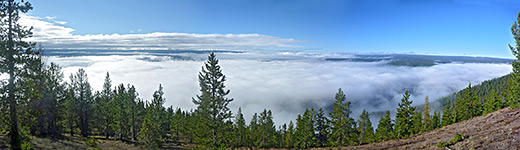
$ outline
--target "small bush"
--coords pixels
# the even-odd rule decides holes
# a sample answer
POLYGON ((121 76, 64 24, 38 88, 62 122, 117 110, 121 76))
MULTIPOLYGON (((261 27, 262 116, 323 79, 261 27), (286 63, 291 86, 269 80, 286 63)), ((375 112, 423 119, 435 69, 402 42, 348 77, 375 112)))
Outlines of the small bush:
POLYGON ((34 148, 34 146, 29 142, 23 142, 21 146, 22 150, 33 150, 34 148))
POLYGON ((438 147, 445 147, 451 145, 452 145, 465 139, 469 137, 468 136, 464 136, 464 132, 463 132, 460 134, 457 133, 453 139, 452 139, 448 142, 442 142, 442 141, 437 144, 438 147))
POLYGON ((448 143, 446 142, 442 142, 442 141, 438 143, 437 146, 440 147, 444 147, 448 146, 448 143))
POLYGON ((96 147, 97 145, 96 140, 92 138, 90 138, 84 143, 87 145, 91 147, 96 147))

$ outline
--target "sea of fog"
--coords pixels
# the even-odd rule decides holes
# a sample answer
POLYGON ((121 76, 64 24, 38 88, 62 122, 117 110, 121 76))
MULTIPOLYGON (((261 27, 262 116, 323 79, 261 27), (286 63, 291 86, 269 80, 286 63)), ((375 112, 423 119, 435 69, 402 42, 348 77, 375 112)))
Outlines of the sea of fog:
MULTIPOLYGON (((242 53, 225 52, 216 54, 227 80, 225 84, 230 91, 229 97, 235 99, 229 105, 234 114, 241 107, 248 123, 255 112, 260 112, 264 109, 272 109, 275 125, 281 125, 295 119, 300 114, 308 107, 323 108, 330 111, 336 93, 340 87, 346 94, 347 100, 352 102, 352 115, 357 119, 363 109, 373 112, 390 110, 395 111, 404 91, 409 89, 414 105, 422 104, 426 95, 433 100, 450 94, 466 87, 469 83, 476 84, 486 80, 502 76, 511 72, 511 64, 489 63, 449 63, 423 67, 398 66, 388 65, 386 61, 359 62, 349 61, 325 61, 324 57, 347 58, 356 57, 348 54, 316 54, 294 53, 254 53, 248 52, 242 53)), ((190 110, 196 107, 192 102, 192 98, 199 94, 197 75, 204 63, 208 53, 186 53, 153 55, 145 53, 89 55, 52 55, 44 57, 46 62, 54 62, 62 66, 67 81, 70 74, 75 72, 80 68, 84 68, 88 75, 88 79, 94 90, 101 90, 106 72, 110 73, 113 87, 121 83, 134 85, 142 98, 146 100, 150 100, 154 91, 158 89, 159 84, 163 85, 166 99, 165 107, 181 108, 185 110, 190 110)), ((371 118, 372 122, 376 125, 379 118, 371 118)))

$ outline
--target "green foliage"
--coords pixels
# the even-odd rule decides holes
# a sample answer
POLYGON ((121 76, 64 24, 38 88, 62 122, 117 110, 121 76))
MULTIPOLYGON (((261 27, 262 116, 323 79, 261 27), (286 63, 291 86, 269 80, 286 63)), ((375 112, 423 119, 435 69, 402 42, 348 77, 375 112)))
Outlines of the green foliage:
POLYGON ((295 139, 295 143, 294 143, 296 148, 305 149, 315 146, 315 141, 316 141, 314 133, 314 126, 313 126, 315 121, 314 116, 314 109, 309 110, 307 108, 303 115, 298 115, 298 119, 297 117, 296 121, 295 139))
POLYGON ((500 99, 499 98, 496 92, 493 90, 486 100, 484 104, 483 113, 484 114, 490 113, 502 108, 503 106, 502 100, 500 99))
POLYGON ((365 110, 364 109, 361 115, 360 114, 360 119, 358 124, 359 136, 359 143, 362 144, 370 143, 375 141, 375 137, 374 132, 370 119, 369 113, 365 110))
POLYGON ((84 69, 79 69, 77 73, 75 75, 71 75, 70 78, 70 87, 69 87, 71 91, 72 97, 76 103, 75 105, 76 113, 78 114, 79 118, 79 123, 78 123, 81 133, 82 137, 88 137, 89 135, 90 130, 89 123, 92 116, 91 117, 92 106, 93 100, 92 89, 88 81, 88 78, 86 73, 84 69))
POLYGON ((200 127, 205 126, 208 126, 203 128, 209 129, 204 132, 208 132, 212 135, 206 136, 201 136, 202 134, 197 135, 199 139, 210 138, 211 144, 215 147, 219 145, 223 142, 224 126, 224 121, 231 118, 232 114, 227 105, 234 99, 226 98, 230 91, 224 89, 225 87, 224 83, 226 80, 226 78, 218 64, 215 53, 211 53, 208 57, 208 60, 202 68, 198 75, 199 83, 201 94, 196 97, 192 99, 193 103, 197 106, 196 112, 200 115, 201 122, 200 127))
POLYGON ((401 101, 398 105, 397 112, 395 129, 397 138, 407 138, 412 134, 413 128, 412 116, 415 110, 415 108, 411 106, 412 102, 412 101, 409 100, 410 94, 409 96, 408 90, 406 90, 401 101))
POLYGON ((420 133, 423 128, 422 126, 423 124, 422 119, 423 121, 422 116, 422 114, 418 112, 413 112, 412 118, 411 135, 415 134, 420 133))
POLYGON ((329 114, 332 132, 329 139, 331 146, 342 146, 353 145, 357 143, 357 132, 355 128, 355 121, 350 116, 351 112, 350 107, 351 102, 346 102, 346 97, 342 90, 338 88, 338 91, 335 96, 336 101, 333 104, 333 110, 329 114))
POLYGON ((163 103, 164 105, 165 100, 163 97, 164 92, 163 91, 162 85, 159 85, 159 89, 153 93, 153 100, 152 98, 151 103, 147 104, 146 111, 146 113, 139 132, 138 131, 139 140, 145 144, 151 147, 155 147, 160 146, 163 140, 161 132, 162 132, 161 127, 161 123, 160 116, 163 114, 164 110, 163 103))
POLYGON ((93 138, 89 138, 86 142, 85 140, 85 144, 91 147, 96 147, 97 145, 97 143, 95 139, 93 138))
POLYGON ((316 114, 314 115, 316 115, 315 120, 316 118, 315 125, 315 133, 317 133, 316 136, 316 146, 319 147, 324 147, 328 146, 328 140, 330 133, 330 126, 328 118, 326 118, 325 114, 322 108, 320 108, 316 114))
POLYGON ((425 132, 430 130, 432 129, 431 125, 432 121, 432 118, 430 116, 429 100, 429 98, 427 95, 425 98, 425 101, 422 114, 423 118, 423 120, 422 131, 420 132, 425 132))
POLYGON ((513 71, 511 79, 511 81, 508 86, 508 88, 510 91, 508 99, 508 105, 513 108, 519 107, 520 105, 519 97, 520 92, 516 92, 520 89, 520 61, 519 63, 520 57, 520 24, 519 26, 520 20, 520 13, 518 13, 517 20, 518 21, 515 21, 511 27, 511 31, 514 39, 515 41, 515 46, 509 45, 509 47, 514 57, 515 55, 516 59, 518 59, 512 62, 513 71))
POLYGON ((390 117, 390 111, 386 111, 384 115, 380 120, 375 134, 377 141, 383 141, 387 140, 395 138, 394 137, 394 125, 390 117))
POLYGON ((464 132, 460 133, 462 134, 456 133, 454 137, 454 139, 453 137, 450 141, 446 142, 442 142, 442 141, 437 144, 438 147, 445 147, 456 144, 458 142, 463 141, 463 140, 468 138, 469 136, 464 135, 464 132))
POLYGON ((445 109, 444 110, 443 114, 442 115, 441 126, 446 126, 451 124, 455 122, 453 122, 454 114, 453 116, 454 112, 452 111, 452 107, 449 102, 448 102, 445 109))
POLYGON ((441 117, 440 113, 436 112, 434 112, 434 114, 431 119, 430 124, 430 129, 428 130, 433 130, 437 128, 441 127, 441 117))

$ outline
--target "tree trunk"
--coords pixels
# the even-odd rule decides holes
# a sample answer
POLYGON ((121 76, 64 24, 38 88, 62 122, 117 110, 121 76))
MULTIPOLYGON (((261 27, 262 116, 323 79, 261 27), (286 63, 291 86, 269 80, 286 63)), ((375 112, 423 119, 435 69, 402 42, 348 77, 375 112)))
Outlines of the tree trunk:
POLYGON ((8 22, 9 20, 8 27, 8 41, 8 45, 7 49, 8 53, 7 57, 9 76, 10 76, 9 80, 8 89, 9 90, 8 97, 9 102, 10 106, 10 119, 11 123, 10 130, 9 134, 11 139, 10 144, 11 144, 11 148, 17 150, 17 149, 21 149, 21 140, 20 138, 17 117, 17 111, 16 107, 17 103, 15 99, 15 95, 14 80, 15 80, 14 73, 15 70, 14 65, 14 60, 13 56, 15 52, 14 46, 12 26, 13 20, 12 16, 13 14, 13 4, 12 0, 8 0, 8 22))

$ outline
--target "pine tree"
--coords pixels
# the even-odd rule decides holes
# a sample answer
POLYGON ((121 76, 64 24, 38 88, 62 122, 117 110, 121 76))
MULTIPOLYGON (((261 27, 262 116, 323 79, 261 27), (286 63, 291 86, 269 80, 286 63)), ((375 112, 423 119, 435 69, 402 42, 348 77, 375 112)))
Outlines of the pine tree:
POLYGON ((422 113, 423 117, 423 125, 422 132, 425 132, 431 130, 431 120, 429 106, 429 101, 428 103, 429 98, 427 95, 425 98, 425 101, 423 109, 423 115, 422 113))
POLYGON ((268 112, 265 108, 264 110, 261 114, 260 112, 260 117, 258 123, 260 135, 259 140, 259 147, 267 148, 269 147, 273 147, 275 146, 275 142, 274 140, 276 135, 276 129, 274 125, 274 123, 272 119, 272 112, 269 110, 268 112))
POLYGON ((236 116, 235 117, 235 132, 237 133, 235 139, 235 147, 241 147, 246 146, 247 132, 248 132, 245 120, 243 116, 241 108, 239 108, 236 116))
POLYGON ((7 88, 7 100, 9 104, 10 128, 9 134, 11 147, 13 149, 21 149, 21 145, 20 132, 18 122, 17 102, 15 98, 16 89, 15 88, 15 80, 17 75, 16 71, 23 67, 25 62, 39 53, 33 50, 36 44, 24 41, 22 40, 29 37, 32 35, 31 28, 27 28, 19 24, 20 13, 25 13, 33 8, 29 2, 25 1, 17 2, 14 0, 5 0, 0 3, 1 18, 0 21, 3 27, 0 33, 0 44, 2 45, 0 49, 1 67, 0 71, 4 73, 7 72, 9 76, 7 88))
POLYGON ((316 143, 317 147, 324 147, 328 146, 328 138, 330 133, 329 128, 330 128, 329 121, 325 116, 325 114, 322 108, 320 108, 316 114, 315 130, 316 136, 316 143))
POLYGON ((289 126, 288 124, 287 131, 285 133, 284 137, 283 142, 286 147, 284 148, 293 148, 294 146, 294 133, 295 131, 294 126, 292 121, 290 121, 289 126))
POLYGON ((449 101, 448 101, 445 108, 443 113, 442 116, 441 122, 441 126, 446 126, 451 124, 455 122, 452 122, 453 111, 449 101))
POLYGON ((483 114, 485 114, 490 113, 502 108, 503 107, 502 100, 499 99, 497 94, 494 89, 493 89, 490 94, 485 101, 485 102, 483 110, 483 114))
POLYGON ((423 121, 422 114, 419 112, 413 112, 412 119, 412 128, 411 133, 412 135, 415 134, 419 133, 423 128, 422 126, 423 124, 422 119, 423 121))
POLYGON ((297 122, 296 121, 295 140, 295 147, 298 148, 306 149, 312 147, 314 144, 315 138, 314 133, 314 129, 313 125, 314 123, 313 118, 313 114, 314 114, 313 110, 306 109, 306 110, 303 115, 298 115, 297 122))
POLYGON ((224 131, 224 121, 231 118, 232 114, 227 105, 234 99, 226 98, 230 91, 224 89, 225 87, 224 82, 227 80, 221 69, 214 53, 212 53, 208 56, 208 60, 202 68, 198 76, 201 95, 197 95, 197 99, 193 98, 192 100, 195 105, 197 105, 197 112, 201 115, 202 119, 209 128, 211 143, 215 146, 220 145, 222 139, 221 135, 224 131))
POLYGON ((258 147, 260 145, 259 138, 260 137, 259 132, 259 127, 258 114, 256 113, 255 112, 251 120, 249 125, 249 129, 248 140, 250 144, 249 146, 251 147, 253 146, 258 147))
POLYGON ((103 124, 100 126, 102 126, 101 130, 103 130, 105 137, 105 139, 109 139, 110 132, 111 130, 110 126, 112 123, 112 118, 111 118, 113 115, 111 110, 112 110, 111 106, 113 98, 112 87, 110 76, 108 72, 107 73, 104 82, 102 91, 98 94, 100 95, 96 97, 96 102, 98 117, 100 117, 102 121, 100 124, 103 124))
POLYGON ((430 122, 430 130, 433 130, 437 128, 441 127, 441 121, 440 114, 438 112, 434 112, 434 114, 430 122))
POLYGON ((77 109, 79 116, 79 123, 78 123, 81 133, 82 137, 88 137, 89 135, 90 130, 89 123, 91 118, 92 110, 91 108, 93 100, 92 89, 88 81, 88 79, 87 75, 83 69, 79 69, 77 73, 75 75, 71 76, 71 85, 73 97, 77 103, 77 109))
POLYGON ((383 141, 391 139, 395 138, 394 137, 394 128, 393 130, 394 125, 390 117, 390 111, 386 111, 384 115, 380 120, 375 134, 377 141, 383 141))
POLYGON ((370 143, 375 141, 374 132, 370 119, 370 117, 368 111, 364 110, 360 116, 360 119, 358 125, 359 125, 358 130, 360 131, 360 135, 359 138, 360 144, 365 144, 370 143))
POLYGON ((517 17, 517 21, 514 22, 511 28, 511 30, 513 37, 515 41, 515 45, 513 46, 509 44, 509 47, 513 55, 517 59, 512 62, 513 72, 511 75, 509 86, 507 87, 510 94, 508 98, 508 105, 513 108, 519 107, 520 100, 519 97, 520 92, 516 92, 520 89, 520 61, 519 63, 520 57, 520 24, 519 26, 520 20, 520 12, 519 12, 517 17))
POLYGON ((345 146, 356 143, 355 139, 357 138, 356 132, 354 128, 356 122, 350 116, 351 112, 350 107, 350 102, 346 102, 346 96, 340 88, 336 94, 335 98, 336 100, 333 105, 333 110, 329 114, 331 124, 331 128, 332 132, 330 136, 331 146, 345 146))
POLYGON ((412 131, 412 124, 413 126, 412 117, 414 110, 415 112, 415 107, 411 107, 412 101, 408 100, 410 96, 407 90, 406 90, 401 101, 398 105, 397 112, 395 129, 397 138, 407 138, 411 135, 412 131))
POLYGON ((160 116, 164 108, 163 105, 165 101, 164 97, 163 99, 163 94, 164 94, 162 85, 159 85, 159 89, 153 93, 153 98, 149 104, 147 104, 145 117, 142 123, 141 128, 138 134, 139 138, 140 141, 151 147, 155 147, 159 146, 162 142, 161 129, 160 116))

